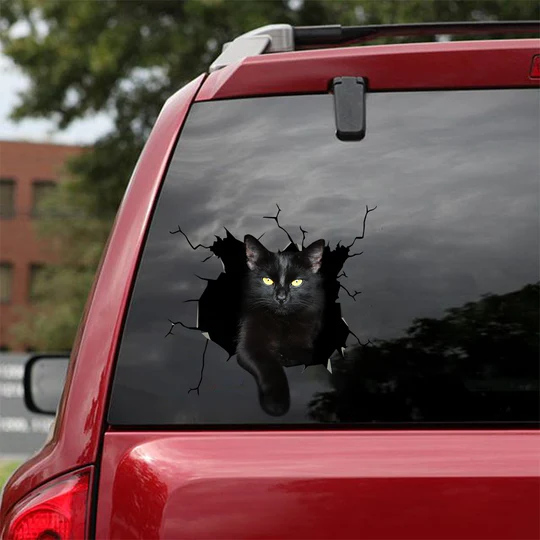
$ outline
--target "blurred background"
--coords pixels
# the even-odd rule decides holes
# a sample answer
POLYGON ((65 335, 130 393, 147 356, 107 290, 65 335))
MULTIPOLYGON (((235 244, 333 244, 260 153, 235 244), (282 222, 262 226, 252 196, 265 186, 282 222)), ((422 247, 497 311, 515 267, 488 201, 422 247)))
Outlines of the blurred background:
MULTIPOLYGON (((33 351, 69 351, 108 232, 139 153, 165 100, 192 78, 205 71, 226 42, 247 31, 270 23, 290 23, 295 25, 338 24, 346 25, 441 21, 502 20, 539 19, 540 3, 534 0, 110 0, 2 0, 0 7, 0 472, 0 485, 17 462, 40 448, 53 419, 27 413, 22 398, 22 365, 33 351)), ((448 41, 452 36, 435 36, 448 41)))

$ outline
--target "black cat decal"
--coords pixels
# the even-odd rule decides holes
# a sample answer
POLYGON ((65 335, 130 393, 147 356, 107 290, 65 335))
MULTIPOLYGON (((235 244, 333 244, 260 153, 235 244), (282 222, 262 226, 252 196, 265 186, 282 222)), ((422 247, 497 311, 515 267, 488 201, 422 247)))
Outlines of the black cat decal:
POLYGON ((248 233, 243 242, 226 230, 225 238, 217 237, 212 245, 193 245, 180 226, 170 234, 182 234, 193 250, 204 249, 211 251, 202 263, 215 256, 222 261, 224 270, 216 279, 200 278, 208 283, 200 298, 185 301, 197 303, 197 326, 191 326, 169 319, 170 328, 166 336, 172 335, 175 325, 201 332, 207 339, 202 356, 201 373, 198 385, 188 390, 199 393, 203 378, 206 352, 209 341, 213 341, 228 353, 227 361, 236 354, 239 365, 253 376, 258 389, 260 405, 266 413, 277 417, 286 414, 290 405, 290 394, 285 368, 300 365, 308 366, 321 364, 331 371, 330 357, 335 353, 342 355, 348 338, 351 334, 359 345, 365 346, 350 329, 342 317, 338 300, 340 289, 355 301, 359 291, 352 293, 338 280, 346 276, 343 267, 347 260, 363 253, 349 253, 356 241, 364 238, 367 215, 375 209, 366 207, 362 233, 346 246, 338 242, 333 250, 321 239, 305 247, 304 242, 308 232, 301 227, 302 243, 297 245, 289 233, 279 222, 280 207, 276 205, 278 209, 276 216, 269 216, 287 236, 289 243, 283 251, 271 252, 257 239, 248 233))
POLYGON ((320 332, 324 310, 325 295, 322 277, 319 272, 323 258, 324 240, 319 240, 300 251, 293 250, 274 253, 268 250, 253 236, 247 234, 244 241, 246 248, 246 260, 249 271, 244 282, 242 308, 237 349, 238 364, 252 374, 257 383, 261 406, 268 414, 280 416, 289 410, 289 387, 283 366, 312 365, 314 343, 320 332))

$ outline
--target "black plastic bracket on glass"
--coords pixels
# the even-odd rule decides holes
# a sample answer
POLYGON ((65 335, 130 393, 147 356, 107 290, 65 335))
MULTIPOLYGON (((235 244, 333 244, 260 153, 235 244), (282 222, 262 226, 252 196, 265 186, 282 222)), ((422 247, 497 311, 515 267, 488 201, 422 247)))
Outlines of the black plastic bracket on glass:
POLYGON ((339 140, 344 141, 360 141, 365 137, 366 131, 366 81, 361 77, 335 77, 332 82, 332 86, 334 97, 334 103, 336 127, 336 135, 339 140))

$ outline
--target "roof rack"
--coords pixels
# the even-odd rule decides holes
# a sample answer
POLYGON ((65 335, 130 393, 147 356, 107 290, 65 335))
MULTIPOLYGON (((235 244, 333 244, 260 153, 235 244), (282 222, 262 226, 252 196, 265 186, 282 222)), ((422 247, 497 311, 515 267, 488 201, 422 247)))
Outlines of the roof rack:
POLYGON ((278 24, 268 25, 251 31, 238 37, 231 42, 224 44, 222 54, 209 66, 210 73, 249 56, 278 52, 285 52, 313 48, 322 48, 356 43, 382 37, 475 34, 540 33, 540 21, 482 21, 480 22, 450 22, 356 26, 327 25, 321 26, 304 26, 294 27, 288 24, 278 24))

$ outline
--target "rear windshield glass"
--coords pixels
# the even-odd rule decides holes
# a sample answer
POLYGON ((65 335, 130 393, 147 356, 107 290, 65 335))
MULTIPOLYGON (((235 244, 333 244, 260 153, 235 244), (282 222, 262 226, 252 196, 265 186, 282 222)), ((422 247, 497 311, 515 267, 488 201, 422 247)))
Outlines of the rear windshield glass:
POLYGON ((539 92, 534 89, 384 93, 367 95, 367 132, 364 141, 342 142, 336 138, 332 95, 284 96, 196 103, 178 142, 155 210, 136 279, 119 351, 108 421, 120 425, 368 424, 529 422, 538 420, 539 332, 539 92))

